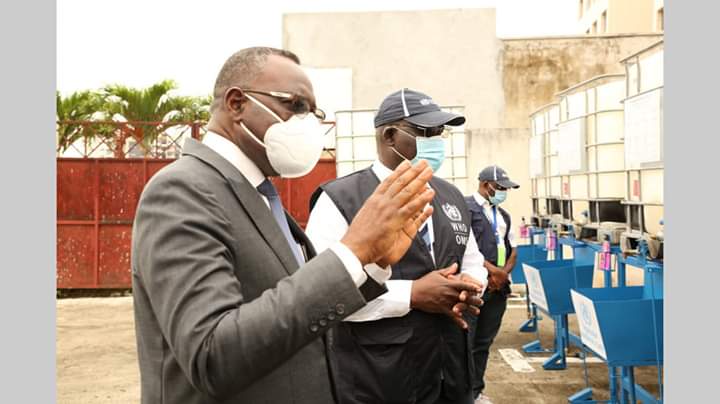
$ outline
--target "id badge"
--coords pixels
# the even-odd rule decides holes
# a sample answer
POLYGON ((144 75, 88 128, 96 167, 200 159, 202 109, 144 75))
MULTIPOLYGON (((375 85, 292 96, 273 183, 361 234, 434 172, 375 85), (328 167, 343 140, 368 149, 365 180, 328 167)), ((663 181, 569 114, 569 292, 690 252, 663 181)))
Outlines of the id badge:
POLYGON ((497 265, 498 267, 502 267, 505 265, 506 261, 506 249, 504 245, 498 245, 497 250, 498 257, 497 260, 497 265))

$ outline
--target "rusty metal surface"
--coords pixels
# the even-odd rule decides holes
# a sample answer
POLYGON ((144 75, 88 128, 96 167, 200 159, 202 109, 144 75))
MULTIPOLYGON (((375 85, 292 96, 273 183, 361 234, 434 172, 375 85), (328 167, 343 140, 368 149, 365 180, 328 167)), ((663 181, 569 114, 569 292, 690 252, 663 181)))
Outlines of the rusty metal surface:
MULTIPOLYGON (((175 160, 171 159, 84 158, 57 158, 57 289, 102 289, 131 287, 130 268, 130 255, 132 224, 140 194, 147 181, 162 168, 175 160)), ((319 184, 336 177, 335 161, 331 158, 323 158, 309 175, 295 179, 273 179, 281 196, 284 205, 302 226, 306 225, 309 214, 309 197, 319 184)))
POLYGON ((163 167, 175 160, 169 159, 123 159, 57 158, 57 289, 90 288, 129 288, 131 284, 130 273, 130 253, 132 225, 139 197, 148 179, 163 167))
POLYGON ((273 181, 281 197, 283 205, 303 228, 306 226, 309 216, 309 201, 311 195, 319 185, 332 179, 336 178, 336 168, 335 159, 331 158, 323 158, 318 163, 313 170, 305 176, 294 179, 288 179, 274 178, 273 181))
POLYGON ((130 271, 131 265, 130 261, 131 241, 132 226, 129 222, 128 224, 110 225, 102 225, 98 234, 99 246, 99 263, 97 288, 123 288, 130 287, 131 283, 130 271))
POLYGON ((85 161, 66 161, 57 165, 57 215, 58 219, 71 220, 92 220, 94 215, 93 192, 78 192, 84 189, 87 189, 93 186, 94 176, 93 166, 85 161))
POLYGON ((57 227, 57 280, 56 284, 58 289, 70 288, 95 288, 94 275, 96 271, 94 264, 94 227, 91 225, 83 225, 59 224, 57 227))
POLYGON ((108 161, 104 160, 99 163, 100 175, 99 183, 100 187, 100 217, 101 223, 130 223, 134 217, 136 206, 145 183, 144 162, 135 162, 131 160, 119 161, 108 161))

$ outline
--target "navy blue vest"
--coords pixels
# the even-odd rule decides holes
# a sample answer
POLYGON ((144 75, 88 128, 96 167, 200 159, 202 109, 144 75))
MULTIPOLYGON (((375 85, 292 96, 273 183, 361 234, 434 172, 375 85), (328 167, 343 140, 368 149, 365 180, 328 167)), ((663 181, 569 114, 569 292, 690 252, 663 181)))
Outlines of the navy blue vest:
MULTIPOLYGON (((492 224, 483 211, 483 209, 472 196, 466 196, 465 200, 471 215, 472 228, 478 247, 484 258, 495 265, 497 265, 498 258, 497 239, 492 224)), ((511 256, 512 248, 509 239, 509 235, 511 227, 511 219, 509 214, 499 206, 498 211, 502 216, 506 224, 507 228, 504 240, 506 248, 506 260, 511 256)))
MULTIPOLYGON (((331 333, 330 358, 339 404, 376 402, 399 403, 434 403, 438 397, 443 383, 447 398, 453 399, 471 389, 470 378, 472 362, 469 336, 444 315, 412 310, 402 317, 363 322, 341 322, 331 333)), ((470 230, 470 215, 460 191, 454 185, 434 176, 429 183, 436 192, 433 201, 433 221, 435 265, 429 251, 419 236, 414 240, 405 256, 392 267, 392 279, 415 280, 435 269, 447 267, 453 263, 461 264, 470 230)), ((335 204, 349 224, 361 207, 379 184, 379 180, 371 169, 367 168, 322 185, 311 195, 310 210, 324 191, 335 204)))

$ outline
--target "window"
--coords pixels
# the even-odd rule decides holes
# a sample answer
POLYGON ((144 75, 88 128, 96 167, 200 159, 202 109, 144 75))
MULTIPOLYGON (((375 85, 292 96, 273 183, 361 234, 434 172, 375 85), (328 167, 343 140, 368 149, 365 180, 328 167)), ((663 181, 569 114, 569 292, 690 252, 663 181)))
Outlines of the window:
POLYGON ((656 30, 659 31, 664 31, 664 8, 660 8, 657 12, 656 30))
POLYGON ((600 20, 600 25, 599 29, 601 33, 606 33, 607 31, 607 11, 606 11, 602 13, 600 20))

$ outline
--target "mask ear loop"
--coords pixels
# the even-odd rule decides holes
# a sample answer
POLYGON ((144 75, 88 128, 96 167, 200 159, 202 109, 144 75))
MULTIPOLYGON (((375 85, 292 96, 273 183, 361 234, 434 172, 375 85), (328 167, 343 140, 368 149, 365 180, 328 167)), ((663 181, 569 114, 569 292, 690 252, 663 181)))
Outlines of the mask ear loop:
POLYGON ((279 122, 284 122, 277 114, 268 107, 263 104, 263 103, 259 101, 254 97, 246 93, 245 95, 252 101, 261 108, 267 112, 271 115, 279 122))
MULTIPOLYGON (((279 122, 284 122, 276 113, 259 101, 249 94, 245 93, 245 96, 253 102, 262 109, 269 113, 272 116, 279 122)), ((264 148, 267 146, 251 131, 247 128, 245 124, 241 120, 240 125, 250 136, 254 141, 264 148)), ((236 87, 232 87, 241 91, 243 90, 236 87)))
MULTIPOLYGON (((390 150, 391 150, 396 154, 402 159, 408 162, 408 163, 412 163, 408 158, 402 155, 395 147, 396 146, 390 146, 390 150)), ((385 131, 386 131, 391 128, 390 127, 386 127, 388 128, 383 129, 383 136, 385 136, 385 131)), ((402 132, 402 130, 398 128, 394 128, 396 129, 400 132, 402 132)))
MULTIPOLYGON (((396 150, 394 146, 390 146, 390 149, 402 159, 411 163, 411 160, 402 155, 399 151, 396 150)), ((398 131, 414 138, 416 142, 416 148, 417 146, 417 139, 413 136, 409 134, 401 129, 396 127, 392 127, 394 128, 398 131)), ((383 136, 385 132, 385 131, 391 128, 389 127, 388 127, 383 130, 383 136)))

